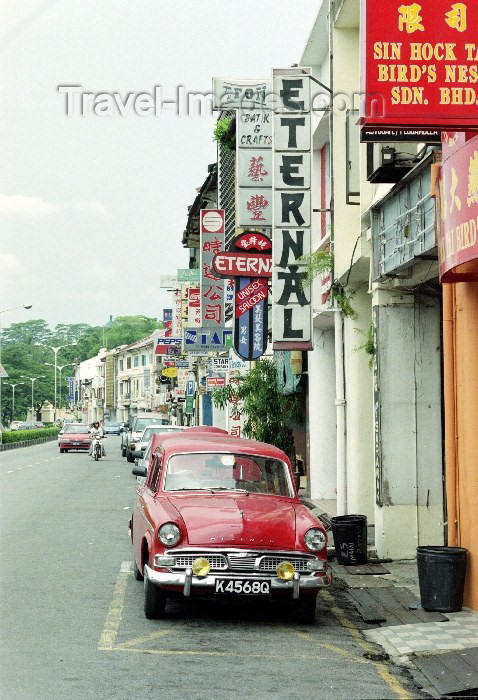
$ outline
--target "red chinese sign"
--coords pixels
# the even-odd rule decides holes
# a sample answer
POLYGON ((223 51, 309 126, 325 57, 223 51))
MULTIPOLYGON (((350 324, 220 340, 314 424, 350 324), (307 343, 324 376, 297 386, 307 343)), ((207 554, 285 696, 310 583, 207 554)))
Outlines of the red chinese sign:
POLYGON ((200 215, 200 267, 201 271, 200 288, 200 296, 201 312, 199 326, 206 328, 222 328, 224 324, 224 281, 213 268, 213 258, 225 249, 225 215, 224 210, 201 210, 200 215))
POLYGON ((392 127, 404 129, 418 127, 446 130, 465 129, 469 130, 478 129, 478 3, 474 0, 455 2, 451 0, 407 0, 362 0, 363 33, 362 40, 362 93, 366 94, 362 102, 361 122, 366 127, 392 127))
POLYGON ((234 276, 253 277, 272 277, 272 254, 252 253, 244 254, 240 252, 225 252, 220 254, 215 255, 213 261, 213 267, 217 274, 226 277, 234 276))
POLYGON ((439 182, 439 195, 437 201, 437 233, 439 254, 440 282, 469 281, 478 281, 477 273, 466 271, 460 271, 459 266, 478 258, 478 135, 468 140, 461 134, 456 136, 446 133, 444 137, 444 155, 449 154, 442 164, 439 182))

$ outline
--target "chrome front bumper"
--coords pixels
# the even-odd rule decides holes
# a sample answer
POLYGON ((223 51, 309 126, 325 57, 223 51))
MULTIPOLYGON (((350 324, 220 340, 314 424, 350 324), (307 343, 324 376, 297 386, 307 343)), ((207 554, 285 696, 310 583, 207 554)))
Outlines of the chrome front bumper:
POLYGON ((332 574, 316 576, 302 576, 295 572, 293 580, 285 581, 278 578, 261 575, 234 574, 215 574, 200 578, 193 575, 192 569, 188 569, 184 572, 158 572, 146 565, 144 565, 144 574, 151 582, 160 587, 165 586, 175 586, 183 589, 183 595, 188 598, 191 593, 191 588, 214 589, 216 579, 229 579, 233 580, 237 578, 255 580, 270 580, 272 591, 290 591, 293 599, 299 598, 300 590, 317 590, 332 584, 332 574))

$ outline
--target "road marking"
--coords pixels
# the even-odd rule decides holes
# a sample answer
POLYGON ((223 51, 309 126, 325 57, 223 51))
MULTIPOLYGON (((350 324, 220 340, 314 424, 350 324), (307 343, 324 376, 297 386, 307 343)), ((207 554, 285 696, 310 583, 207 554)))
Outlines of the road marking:
MULTIPOLYGON (((359 646, 367 653, 376 654, 376 648, 364 639, 360 630, 335 603, 333 596, 327 591, 322 591, 322 598, 331 604, 331 611, 342 626, 348 629, 350 633, 356 640, 359 646)), ((372 661, 372 664, 375 668, 378 674, 396 695, 401 700, 409 700, 410 694, 405 689, 397 678, 392 674, 384 663, 380 662, 372 661)))
POLYGON ((13 473, 13 470, 8 470, 7 473, 13 473))
POLYGON ((117 644, 114 648, 117 649, 126 649, 133 646, 145 643, 152 640, 165 636, 172 633, 174 631, 171 629, 166 629, 141 637, 140 637, 117 644))
POLYGON ((355 663, 364 664, 368 664, 373 663, 369 660, 365 659, 343 648, 333 644, 329 643, 321 642, 317 639, 314 639, 310 634, 306 634, 302 632, 295 632, 296 636, 300 637, 308 642, 314 641, 323 648, 327 649, 332 652, 345 657, 348 658, 355 663))
POLYGON ((23 470, 23 467, 17 467, 17 470, 23 470))
POLYGON ((125 596, 128 579, 131 575, 131 572, 122 570, 125 564, 129 562, 123 562, 117 580, 101 637, 99 641, 98 649, 103 650, 112 650, 115 642, 122 619, 122 615, 125 601, 125 596))

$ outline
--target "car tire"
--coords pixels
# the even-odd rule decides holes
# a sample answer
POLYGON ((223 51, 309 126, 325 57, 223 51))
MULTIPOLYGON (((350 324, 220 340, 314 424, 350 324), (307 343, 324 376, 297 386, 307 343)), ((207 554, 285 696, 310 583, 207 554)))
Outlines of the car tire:
POLYGON ((62 448, 59 449, 61 450, 59 450, 61 454, 65 452, 66 451, 62 448))
POLYGON ((133 567, 133 571, 134 577, 136 581, 143 581, 144 579, 143 575, 138 567, 135 558, 134 560, 133 567))
POLYGON ((122 447, 121 450, 122 457, 125 457, 126 455, 126 448, 122 447))
POLYGON ((166 596, 157 586, 148 579, 147 574, 144 577, 144 611, 146 619, 161 619, 165 617, 166 601, 167 601, 166 596))
POLYGON ((133 463, 134 462, 134 458, 131 453, 131 452, 127 447, 126 452, 126 458, 129 463, 133 463))
POLYGON ((303 624, 314 624, 316 619, 317 595, 316 594, 312 595, 307 595, 303 594, 297 601, 293 601, 293 615, 295 622, 303 624))
POLYGON ((68 453, 70 451, 68 449, 64 448, 64 451, 63 449, 64 453, 68 453))

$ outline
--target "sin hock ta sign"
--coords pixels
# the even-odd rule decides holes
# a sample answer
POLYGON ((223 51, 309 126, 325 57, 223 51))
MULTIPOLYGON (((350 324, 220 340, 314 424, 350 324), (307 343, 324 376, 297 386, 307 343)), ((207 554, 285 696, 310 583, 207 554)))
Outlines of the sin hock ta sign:
POLYGON ((471 0, 460 2, 445 0, 396 1, 385 3, 381 0, 362 0, 362 93, 366 93, 362 105, 361 123, 364 127, 383 128, 429 127, 442 130, 478 129, 478 2, 471 0))

